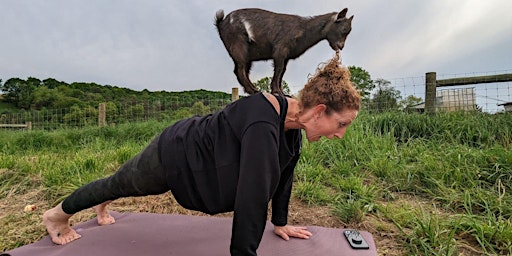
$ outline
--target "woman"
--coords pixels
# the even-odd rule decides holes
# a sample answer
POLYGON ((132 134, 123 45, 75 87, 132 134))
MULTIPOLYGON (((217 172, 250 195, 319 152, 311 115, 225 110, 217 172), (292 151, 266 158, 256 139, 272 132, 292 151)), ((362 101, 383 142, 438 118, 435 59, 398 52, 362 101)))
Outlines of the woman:
POLYGON ((349 70, 340 65, 339 55, 317 71, 299 93, 298 99, 280 97, 265 93, 259 93, 233 102, 220 111, 204 117, 194 117, 180 121, 169 127, 138 155, 128 161, 112 176, 88 184, 76 190, 60 204, 44 213, 43 221, 54 243, 65 244, 79 238, 79 234, 69 227, 69 219, 74 213, 90 207, 95 208, 99 225, 113 224, 115 220, 108 212, 106 207, 111 201, 122 197, 160 194, 171 190, 177 201, 186 208, 211 214, 234 211, 230 250, 232 255, 255 255, 266 224, 268 203, 272 200, 272 216, 271 221, 274 225, 274 232, 286 240, 292 237, 307 239, 312 235, 306 228, 287 225, 288 206, 291 193, 294 169, 300 154, 303 129, 309 142, 318 141, 321 137, 341 139, 347 128, 356 117, 360 106, 360 96, 351 83, 349 70))

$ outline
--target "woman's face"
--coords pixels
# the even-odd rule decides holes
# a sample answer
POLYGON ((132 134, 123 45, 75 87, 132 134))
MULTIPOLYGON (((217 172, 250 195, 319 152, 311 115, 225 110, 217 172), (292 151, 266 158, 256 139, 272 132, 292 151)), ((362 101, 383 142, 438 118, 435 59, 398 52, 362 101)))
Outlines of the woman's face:
POLYGON ((348 127, 354 120, 357 117, 358 111, 348 109, 338 112, 331 111, 331 112, 328 116, 325 112, 326 106, 321 104, 307 111, 300 119, 306 134, 307 140, 310 142, 318 141, 322 136, 330 139, 337 138, 341 139, 344 135, 348 127))

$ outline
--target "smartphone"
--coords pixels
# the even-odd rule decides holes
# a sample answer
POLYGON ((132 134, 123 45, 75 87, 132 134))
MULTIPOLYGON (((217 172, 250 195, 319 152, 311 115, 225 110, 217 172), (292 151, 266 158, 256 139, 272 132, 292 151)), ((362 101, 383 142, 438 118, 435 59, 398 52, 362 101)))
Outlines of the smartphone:
POLYGON ((369 245, 361 235, 359 231, 355 230, 344 230, 343 233, 350 245, 353 249, 369 249, 369 245))

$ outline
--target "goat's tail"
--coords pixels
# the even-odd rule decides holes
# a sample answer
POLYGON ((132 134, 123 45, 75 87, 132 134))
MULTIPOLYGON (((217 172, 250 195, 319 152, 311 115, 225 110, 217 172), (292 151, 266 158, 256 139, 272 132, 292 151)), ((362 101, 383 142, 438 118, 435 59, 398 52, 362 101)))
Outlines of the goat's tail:
POLYGON ((215 17, 215 24, 218 28, 220 24, 224 19, 224 11, 221 9, 217 11, 215 17))

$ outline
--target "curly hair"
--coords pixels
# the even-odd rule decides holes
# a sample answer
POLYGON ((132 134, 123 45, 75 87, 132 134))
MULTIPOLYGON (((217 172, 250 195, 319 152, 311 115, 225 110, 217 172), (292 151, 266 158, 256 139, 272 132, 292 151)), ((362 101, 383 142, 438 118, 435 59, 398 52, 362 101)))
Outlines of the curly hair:
POLYGON ((354 88, 353 84, 350 80, 350 73, 349 69, 341 65, 339 52, 336 52, 336 55, 327 63, 320 64, 315 75, 309 78, 303 89, 299 92, 298 99, 301 103, 303 108, 306 109, 313 107, 319 104, 326 104, 326 114, 330 115, 331 111, 340 112, 346 109, 355 110, 359 110, 361 103, 361 97, 359 92, 354 88))

